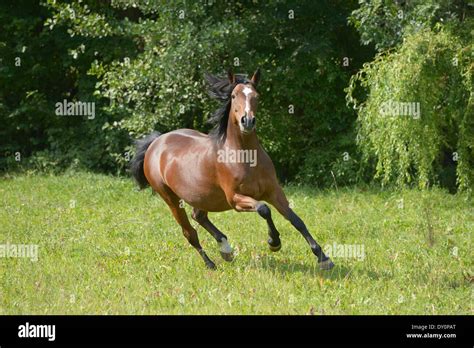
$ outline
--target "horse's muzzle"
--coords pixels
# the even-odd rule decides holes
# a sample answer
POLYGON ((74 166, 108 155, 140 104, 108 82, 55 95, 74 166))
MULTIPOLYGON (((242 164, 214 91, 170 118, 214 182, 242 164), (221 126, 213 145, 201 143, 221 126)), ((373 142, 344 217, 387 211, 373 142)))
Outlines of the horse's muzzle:
POLYGON ((246 133, 253 131, 254 127, 255 128, 256 123, 256 119, 253 115, 252 117, 246 115, 241 118, 241 130, 246 133))

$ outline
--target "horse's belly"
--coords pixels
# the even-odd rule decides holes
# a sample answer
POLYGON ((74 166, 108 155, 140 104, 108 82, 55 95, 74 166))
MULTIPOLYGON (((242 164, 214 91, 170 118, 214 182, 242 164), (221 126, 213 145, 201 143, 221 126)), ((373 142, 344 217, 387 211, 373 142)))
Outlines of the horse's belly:
POLYGON ((231 208, 227 202, 226 197, 221 188, 214 183, 210 182, 209 178, 195 173, 186 173, 173 170, 174 174, 172 177, 167 178, 166 183, 175 194, 193 207, 206 211, 224 211, 231 208))
POLYGON ((187 203, 193 207, 204 211, 215 212, 225 211, 233 208, 228 204, 224 192, 220 191, 221 192, 214 192, 210 194, 208 192, 201 196, 197 195, 193 195, 190 197, 185 193, 183 193, 183 196, 187 196, 186 198, 182 197, 187 203))

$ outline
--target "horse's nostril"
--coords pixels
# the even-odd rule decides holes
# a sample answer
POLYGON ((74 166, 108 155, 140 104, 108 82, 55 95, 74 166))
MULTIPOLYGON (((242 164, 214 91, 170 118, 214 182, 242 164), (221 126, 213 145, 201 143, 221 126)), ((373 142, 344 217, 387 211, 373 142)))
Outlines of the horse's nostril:
POLYGON ((256 117, 252 118, 251 122, 253 126, 254 126, 256 122, 256 118, 254 118, 256 117))
POLYGON ((244 124, 246 123, 246 116, 245 116, 241 118, 241 123, 244 124))

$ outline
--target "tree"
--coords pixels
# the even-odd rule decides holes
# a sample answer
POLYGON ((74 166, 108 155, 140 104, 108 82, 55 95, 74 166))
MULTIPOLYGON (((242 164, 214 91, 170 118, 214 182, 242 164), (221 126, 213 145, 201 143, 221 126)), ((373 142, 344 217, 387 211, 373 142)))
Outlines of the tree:
POLYGON ((356 2, 339 1, 305 2, 272 1, 251 3, 240 1, 213 2, 114 1, 107 9, 88 3, 73 2, 69 4, 52 1, 48 4, 54 11, 54 15, 49 22, 49 26, 66 25, 71 35, 92 38, 124 36, 133 38, 136 44, 136 51, 112 62, 94 61, 89 73, 98 78, 96 96, 108 99, 110 104, 103 110, 120 118, 115 124, 105 123, 103 128, 125 130, 131 137, 139 137, 155 129, 163 132, 182 127, 189 127, 208 132, 209 126, 205 123, 216 107, 207 96, 203 76, 206 71, 222 74, 229 68, 241 73, 248 73, 261 66, 263 72, 262 97, 258 118, 260 137, 273 157, 280 176, 289 179, 297 177, 302 181, 324 185, 332 183, 331 168, 341 183, 353 181, 354 161, 343 162, 343 153, 350 152, 356 157, 352 131, 355 114, 345 106, 343 88, 371 50, 360 50, 355 31, 347 26, 346 19, 356 2), (125 11, 127 15, 116 16, 125 11))
POLYGON ((394 6, 383 7, 379 1, 374 5, 365 4, 352 15, 359 18, 363 41, 374 42, 381 51, 372 62, 365 64, 363 69, 352 78, 348 90, 348 100, 358 111, 358 141, 363 153, 363 169, 374 168, 375 178, 381 178, 383 184, 394 183, 399 186, 414 184, 424 188, 438 183, 455 191, 456 183, 460 189, 472 191, 474 162, 473 75, 472 55, 473 46, 470 34, 474 26, 472 18, 467 15, 460 1, 444 1, 438 4, 431 2, 414 6, 409 18, 418 18, 422 12, 432 13, 422 25, 419 21, 410 20, 396 35, 374 29, 374 20, 364 27, 365 20, 360 15, 367 14, 375 8, 385 13, 394 6), (453 11, 442 21, 449 3, 453 11), (364 94, 357 90, 358 85, 362 87, 364 94), (392 46, 388 51, 381 49, 392 46))

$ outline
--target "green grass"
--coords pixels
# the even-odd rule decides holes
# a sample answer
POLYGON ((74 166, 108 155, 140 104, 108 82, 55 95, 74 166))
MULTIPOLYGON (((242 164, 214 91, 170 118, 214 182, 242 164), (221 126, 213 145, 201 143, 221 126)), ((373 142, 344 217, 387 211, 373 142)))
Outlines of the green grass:
POLYGON ((399 192, 346 189, 323 191, 292 187, 285 189, 296 211, 320 244, 355 244, 364 246, 365 259, 333 257, 336 267, 331 271, 319 271, 314 257, 300 234, 273 209, 275 224, 280 231, 283 247, 279 253, 271 253, 266 245, 267 234, 265 221, 256 214, 230 212, 210 214, 211 219, 228 237, 237 254, 233 262, 227 263, 221 259, 215 242, 205 230, 197 228, 202 245, 218 267, 217 271, 208 270, 195 250, 186 241, 164 202, 148 190, 138 192, 131 180, 92 174, 72 174, 61 176, 34 176, 4 177, 0 182, 0 244, 39 244, 39 257, 37 263, 25 258, 0 258, 0 314, 322 314, 473 314, 473 275, 472 239, 474 221, 472 201, 461 195, 450 195, 440 190, 424 192, 413 190, 399 192))

